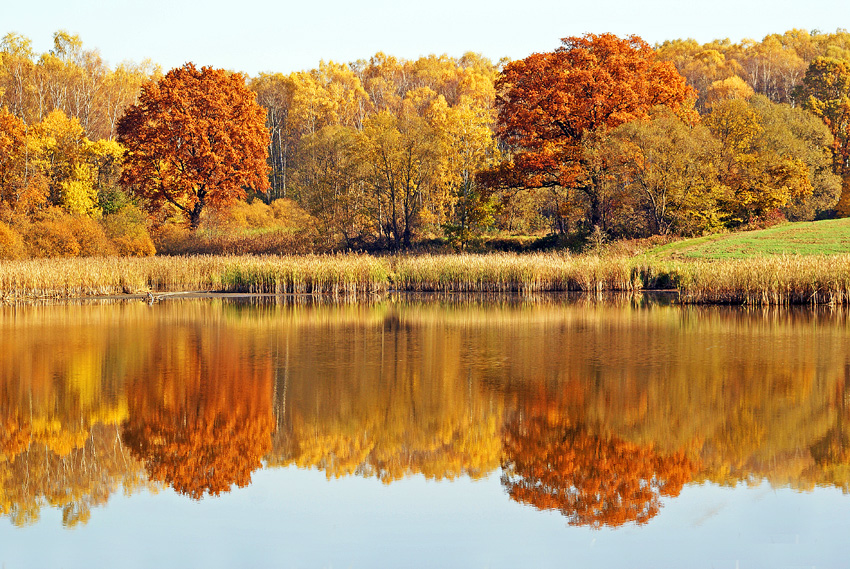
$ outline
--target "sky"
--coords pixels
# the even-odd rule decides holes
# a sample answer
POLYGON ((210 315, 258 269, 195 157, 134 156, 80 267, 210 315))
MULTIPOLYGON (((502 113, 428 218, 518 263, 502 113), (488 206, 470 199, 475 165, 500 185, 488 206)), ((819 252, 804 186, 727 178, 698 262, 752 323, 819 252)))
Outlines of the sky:
POLYGON ((127 60, 139 62, 149 57, 166 71, 187 62, 244 72, 253 77, 262 72, 289 72, 314 68, 321 60, 345 62, 368 58, 379 51, 401 58, 413 58, 434 53, 457 56, 473 50, 495 60, 505 57, 516 59, 558 47, 561 37, 610 32, 621 36, 637 34, 651 44, 679 38, 693 38, 702 43, 720 38, 761 40, 764 36, 796 28, 832 32, 839 28, 850 28, 850 5, 847 0, 713 0, 704 3, 685 0, 524 0, 512 1, 428 0, 420 2, 377 0, 303 0, 295 3, 288 0, 41 0, 37 2, 1 1, 0 35, 14 32, 30 38, 37 54, 51 49, 53 32, 63 29, 80 36, 86 49, 98 49, 110 67, 127 60))

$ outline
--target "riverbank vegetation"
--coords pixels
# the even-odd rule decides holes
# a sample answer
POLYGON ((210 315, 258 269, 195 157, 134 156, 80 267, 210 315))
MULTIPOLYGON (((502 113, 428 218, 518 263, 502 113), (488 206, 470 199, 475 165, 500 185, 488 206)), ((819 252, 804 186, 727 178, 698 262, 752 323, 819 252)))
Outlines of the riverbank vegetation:
POLYGON ((110 67, 75 35, 57 31, 52 51, 36 55, 28 38, 8 33, 0 43, 0 255, 0 289, 5 299, 202 291, 351 295, 404 291, 470 292, 625 291, 677 289, 683 302, 784 303, 847 303, 847 224, 841 221, 789 224, 850 214, 850 146, 846 120, 850 91, 850 34, 792 31, 738 44, 674 40, 652 47, 636 36, 621 38, 607 34, 565 38, 554 51, 496 63, 475 54, 402 60, 382 53, 346 64, 328 62, 312 70, 252 77, 189 64, 164 74, 151 62, 110 67), (246 116, 241 132, 220 118, 246 116))
POLYGON ((345 255, 156 257, 144 259, 124 257, 10 261, 0 264, 0 288, 3 300, 10 301, 45 298, 72 298, 119 295, 145 295, 152 299, 163 293, 194 291, 236 293, 328 295, 351 298, 400 292, 483 293, 603 292, 616 291, 676 290, 681 303, 776 304, 850 304, 850 255, 779 256, 721 261, 656 259, 648 256, 571 256, 558 253, 518 254, 503 253, 486 255, 393 256, 345 255))

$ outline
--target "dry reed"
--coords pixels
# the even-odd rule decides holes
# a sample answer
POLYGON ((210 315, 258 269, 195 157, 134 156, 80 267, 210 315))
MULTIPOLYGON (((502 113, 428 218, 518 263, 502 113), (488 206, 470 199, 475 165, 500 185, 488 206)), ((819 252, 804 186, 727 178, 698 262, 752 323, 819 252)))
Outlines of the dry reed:
POLYGON ((395 258, 393 263, 394 287, 401 291, 430 292, 515 292, 526 293, 560 291, 623 291, 640 290, 643 285, 630 260, 626 257, 606 258, 591 256, 572 257, 558 254, 511 254, 504 253, 485 255, 432 255, 395 258))
POLYGON ((564 291, 634 291, 678 288, 682 303, 775 304, 850 304, 850 255, 821 257, 778 257, 725 261, 661 261, 624 257, 571 256, 552 254, 512 254, 374 257, 363 255, 251 256, 208 256, 133 258, 119 257, 0 261, 0 298, 7 300, 47 298, 65 298, 193 291, 281 294, 324 294, 351 297, 389 291, 467 293, 534 293, 564 291))
POLYGON ((682 302, 698 304, 706 303, 719 304, 772 305, 805 304, 850 304, 850 255, 832 255, 828 256, 780 256, 718 261, 698 261, 683 263, 677 268, 677 286, 682 302))

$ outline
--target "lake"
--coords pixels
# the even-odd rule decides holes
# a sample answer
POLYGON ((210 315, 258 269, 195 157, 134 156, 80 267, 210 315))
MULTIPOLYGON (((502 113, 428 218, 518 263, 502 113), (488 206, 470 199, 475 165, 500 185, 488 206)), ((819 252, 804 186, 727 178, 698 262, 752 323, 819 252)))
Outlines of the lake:
POLYGON ((850 520, 850 333, 847 309, 680 307, 668 296, 563 297, 395 296, 370 302, 346 303, 295 297, 229 297, 168 300, 151 304, 114 301, 0 307, 0 567, 27 567, 505 567, 703 567, 708 568, 847 567, 850 520))

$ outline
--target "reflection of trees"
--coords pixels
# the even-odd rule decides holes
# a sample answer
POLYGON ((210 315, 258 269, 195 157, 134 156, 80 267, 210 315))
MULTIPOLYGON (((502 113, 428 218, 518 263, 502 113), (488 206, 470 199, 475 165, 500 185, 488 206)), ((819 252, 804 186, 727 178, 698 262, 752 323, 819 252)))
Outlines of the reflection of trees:
POLYGON ((389 482, 417 473, 435 479, 484 476, 499 465, 501 404, 481 392, 459 360, 459 344, 463 337, 458 330, 447 330, 442 327, 412 326, 400 323, 396 311, 390 311, 381 319, 363 319, 353 323, 313 322, 298 331, 281 350, 282 369, 278 381, 277 413, 281 423, 275 438, 274 463, 319 468, 329 477, 359 475, 389 482))
POLYGON ((19 416, 13 417, 5 417, 0 420, 0 453, 0 461, 14 460, 16 456, 25 450, 29 445, 31 434, 29 426, 21 421, 19 416))
MULTIPOLYGON (((391 302, 368 305, 248 305, 216 301, 141 305, 19 308, 16 314, 0 313, 0 459, 4 512, 22 521, 61 494, 58 479, 78 498, 56 504, 98 503, 77 467, 118 487, 125 476, 145 473, 193 497, 227 491, 233 484, 244 485, 261 462, 319 468, 329 476, 363 475, 389 482, 414 473, 436 479, 487 475, 504 462, 512 494, 526 503, 573 512, 577 524, 649 519, 665 492, 676 494, 675 466, 682 449, 701 467, 692 480, 731 484, 754 480, 806 489, 824 482, 847 490, 850 478, 846 312, 704 309, 658 306, 550 303, 451 304, 391 302), (129 442, 126 467, 93 465, 98 436, 119 422, 129 442), (28 467, 39 482, 23 491, 28 467)), ((67 519, 84 519, 86 508, 72 506, 67 519)), ((111 455, 98 449, 97 460, 111 455)))
POLYGON ((661 496, 677 496, 694 471, 694 466, 682 452, 665 456, 655 453, 651 447, 638 445, 613 437, 602 437, 590 433, 585 428, 552 423, 541 417, 509 422, 505 430, 502 482, 511 498, 543 510, 559 510, 573 525, 618 526, 628 522, 645 523, 659 512, 661 496))
POLYGON ((229 490, 233 484, 243 487, 250 483, 252 472, 261 466, 261 460, 271 447, 271 435, 274 425, 271 402, 272 382, 271 362, 267 359, 245 357, 251 348, 232 336, 201 332, 199 328, 184 327, 173 330, 162 330, 158 338, 159 345, 152 366, 157 375, 133 382, 128 389, 129 418, 124 427, 125 438, 134 455, 143 462, 150 478, 170 485, 177 491, 199 500, 206 492, 213 496, 229 490))
MULTIPOLYGON (((78 433, 63 430, 49 433, 36 433, 27 440, 24 449, 15 443, 17 452, 11 455, 7 446, 1 453, 6 452, 6 461, 0 455, 0 515, 9 516, 15 525, 23 526, 37 521, 42 507, 47 505, 62 509, 63 525, 72 526, 88 521, 93 507, 105 504, 111 494, 121 488, 128 492, 143 484, 140 466, 123 447, 117 425, 97 425, 85 434, 81 443, 77 445, 78 433)), ((19 425, 15 433, 33 433, 29 425, 19 425)))
POLYGON ((850 435, 848 423, 850 419, 850 364, 844 364, 844 381, 838 385, 835 393, 833 406, 836 417, 834 424, 822 439, 816 442, 811 448, 811 452, 821 472, 820 482, 840 487, 846 492, 850 491, 850 435))
POLYGON ((198 401, 190 401, 181 409, 151 411, 141 417, 134 417, 127 426, 125 432, 128 443, 134 454, 143 462, 151 479, 167 483, 178 491, 199 500, 206 492, 213 496, 229 490, 233 484, 243 488, 250 483, 252 472, 261 466, 261 458, 269 446, 270 430, 255 421, 241 417, 206 411, 206 405, 198 401), (194 412, 196 404, 201 412, 194 412))
POLYGON ((61 508, 64 525, 70 526, 86 522, 93 507, 105 504, 110 494, 121 489, 131 491, 143 483, 141 465, 132 458, 123 446, 117 428, 127 414, 117 391, 128 363, 143 350, 138 344, 125 343, 127 336, 105 311, 72 306, 52 307, 0 307, 0 411, 0 515, 8 515, 14 524, 23 525, 36 521, 43 507, 61 508), (122 358, 109 357, 120 352, 122 358))

